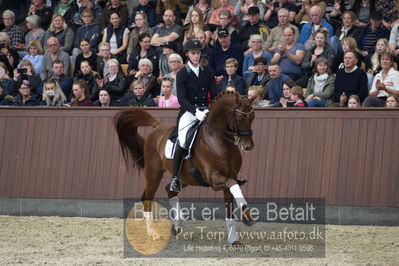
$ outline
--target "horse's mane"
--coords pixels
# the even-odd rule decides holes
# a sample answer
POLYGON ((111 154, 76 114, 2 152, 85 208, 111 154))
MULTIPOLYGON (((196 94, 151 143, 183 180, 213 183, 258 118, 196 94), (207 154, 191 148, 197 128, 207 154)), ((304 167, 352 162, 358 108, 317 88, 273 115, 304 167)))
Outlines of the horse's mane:
POLYGON ((210 106, 210 110, 212 110, 212 107, 216 104, 217 104, 223 100, 224 100, 226 94, 227 95, 233 95, 237 97, 241 97, 239 93, 237 92, 225 91, 221 91, 212 101, 210 106))

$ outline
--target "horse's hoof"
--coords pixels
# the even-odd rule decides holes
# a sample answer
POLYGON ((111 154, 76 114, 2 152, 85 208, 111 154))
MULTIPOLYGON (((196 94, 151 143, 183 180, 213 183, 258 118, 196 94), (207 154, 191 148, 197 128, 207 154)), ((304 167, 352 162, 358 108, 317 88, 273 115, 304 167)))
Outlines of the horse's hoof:
POLYGON ((252 226, 255 222, 255 221, 251 219, 246 219, 244 216, 243 221, 244 225, 248 226, 252 226))
POLYGON ((244 225, 248 226, 252 226, 255 222, 252 218, 250 214, 250 210, 249 208, 245 206, 242 213, 242 220, 244 224, 244 225))
POLYGON ((172 223, 171 229, 171 233, 174 237, 175 236, 181 233, 183 229, 181 228, 183 227, 175 227, 172 223))
POLYGON ((231 244, 233 247, 240 248, 244 246, 242 243, 236 240, 237 241, 235 241, 231 244))

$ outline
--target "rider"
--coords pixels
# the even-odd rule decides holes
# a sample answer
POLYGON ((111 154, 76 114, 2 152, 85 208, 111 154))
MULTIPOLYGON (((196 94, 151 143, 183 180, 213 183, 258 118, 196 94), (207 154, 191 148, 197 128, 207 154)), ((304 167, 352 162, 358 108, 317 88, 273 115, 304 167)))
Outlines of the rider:
POLYGON ((200 64, 202 45, 197 39, 189 39, 184 46, 184 51, 188 59, 187 64, 177 73, 176 80, 177 95, 180 106, 181 105, 180 109, 178 127, 178 140, 173 161, 173 174, 170 186, 170 191, 180 192, 181 187, 180 176, 181 168, 183 163, 183 159, 187 152, 186 134, 193 123, 197 120, 204 121, 207 115, 208 109, 208 94, 213 98, 218 94, 212 72, 209 67, 205 67, 200 64))

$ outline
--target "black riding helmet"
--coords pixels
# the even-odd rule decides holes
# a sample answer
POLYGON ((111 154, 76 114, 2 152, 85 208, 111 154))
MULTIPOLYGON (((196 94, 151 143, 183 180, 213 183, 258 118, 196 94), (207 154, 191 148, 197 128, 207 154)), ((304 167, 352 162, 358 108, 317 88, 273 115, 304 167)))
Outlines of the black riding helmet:
POLYGON ((200 42, 198 40, 194 39, 189 39, 184 45, 184 52, 191 50, 202 50, 202 46, 200 42))

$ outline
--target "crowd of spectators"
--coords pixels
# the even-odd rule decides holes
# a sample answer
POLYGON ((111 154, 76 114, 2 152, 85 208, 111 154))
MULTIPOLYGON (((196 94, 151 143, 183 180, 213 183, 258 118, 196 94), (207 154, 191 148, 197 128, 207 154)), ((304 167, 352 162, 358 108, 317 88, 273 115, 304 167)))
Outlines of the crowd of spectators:
POLYGON ((144 106, 179 107, 176 84, 177 73, 184 67, 187 60, 183 50, 184 42, 196 38, 203 46, 201 64, 210 66, 219 91, 228 89, 255 98, 254 107, 325 107, 329 106, 346 107, 397 107, 399 94, 399 19, 398 15, 399 1, 389 0, 240 0, 233 2, 226 0, 56 0, 15 0, 6 2, 1 9, 0 40, 0 105, 14 106, 144 106))

